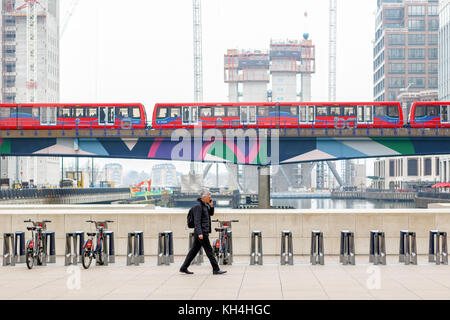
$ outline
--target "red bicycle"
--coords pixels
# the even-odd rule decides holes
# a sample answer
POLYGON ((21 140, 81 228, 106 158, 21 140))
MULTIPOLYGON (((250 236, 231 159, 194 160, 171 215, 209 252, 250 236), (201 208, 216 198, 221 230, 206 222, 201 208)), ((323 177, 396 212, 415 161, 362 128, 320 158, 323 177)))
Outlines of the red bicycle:
POLYGON ((107 227, 107 223, 111 223, 115 221, 108 220, 102 221, 97 221, 89 220, 85 222, 94 223, 99 233, 94 233, 88 232, 87 235, 90 238, 86 240, 83 246, 82 253, 82 264, 85 269, 88 269, 90 266, 93 258, 95 258, 99 265, 103 265, 107 257, 106 249, 104 251, 104 244, 105 238, 104 231, 107 227), (96 245, 94 249, 93 245, 94 236, 96 236, 96 245))
POLYGON ((28 269, 32 269, 36 260, 37 265, 42 265, 46 258, 45 238, 46 224, 52 222, 48 220, 40 221, 35 222, 30 219, 23 222, 27 223, 31 223, 34 225, 26 228, 32 233, 31 240, 28 240, 26 246, 26 264, 28 269))

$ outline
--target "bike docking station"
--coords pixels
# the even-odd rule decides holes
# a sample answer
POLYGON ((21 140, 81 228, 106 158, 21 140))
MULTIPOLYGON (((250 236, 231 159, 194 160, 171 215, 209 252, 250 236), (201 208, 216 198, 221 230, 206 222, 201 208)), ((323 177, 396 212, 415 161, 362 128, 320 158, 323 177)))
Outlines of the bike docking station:
POLYGON ((73 233, 66 233, 65 257, 65 261, 64 266, 72 265, 76 265, 81 262, 81 258, 83 250, 84 240, 84 231, 77 231, 73 233))
POLYGON ((173 232, 171 231, 163 231, 158 234, 158 246, 157 265, 169 265, 174 262, 173 247, 173 232))
POLYGON ((128 232, 127 245, 127 255, 126 266, 133 264, 137 266, 141 263, 145 263, 144 246, 144 235, 143 231, 128 232))
POLYGON ((254 264, 263 265, 263 259, 262 238, 262 232, 257 230, 253 230, 251 234, 251 246, 250 261, 250 265, 256 265, 254 264), (256 254, 256 237, 258 241, 258 251, 256 254))
POLYGON ((429 235, 429 263, 434 262, 438 265, 443 264, 448 266, 448 257, 447 236, 447 232, 441 232, 437 230, 430 230, 429 235))
POLYGON ((340 257, 339 261, 344 265, 355 265, 355 253, 354 236, 354 232, 352 232, 348 230, 342 230, 341 232, 340 247, 340 257))
MULTIPOLYGON (((194 259, 191 264, 200 265, 203 263, 203 248, 201 247, 197 255, 194 259)), ((190 232, 189 235, 189 244, 188 242, 189 251, 192 247, 194 242, 195 237, 197 237, 197 236, 194 232, 190 232)))
POLYGON ((281 232, 281 247, 280 260, 281 258, 280 264, 285 266, 287 262, 288 265, 294 265, 293 248, 293 243, 292 232, 288 230, 285 230, 281 232), (287 241, 287 246, 286 244, 287 241))
POLYGON ((219 238, 214 240, 213 247, 213 251, 217 261, 219 265, 232 265, 233 261, 233 255, 232 232, 231 230, 233 222, 239 222, 239 220, 231 220, 223 221, 216 219, 211 221, 219 223, 219 227, 214 230, 219 233, 219 238))

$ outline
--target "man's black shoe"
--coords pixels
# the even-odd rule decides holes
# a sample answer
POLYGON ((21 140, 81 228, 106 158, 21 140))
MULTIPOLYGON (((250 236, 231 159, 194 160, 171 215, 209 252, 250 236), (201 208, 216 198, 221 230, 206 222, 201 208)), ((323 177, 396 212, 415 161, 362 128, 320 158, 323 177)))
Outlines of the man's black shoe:
POLYGON ((180 269, 179 271, 182 273, 191 274, 195 274, 187 269, 180 269))
POLYGON ((213 273, 214 275, 223 274, 227 272, 228 271, 222 270, 216 270, 218 271, 213 271, 213 273))

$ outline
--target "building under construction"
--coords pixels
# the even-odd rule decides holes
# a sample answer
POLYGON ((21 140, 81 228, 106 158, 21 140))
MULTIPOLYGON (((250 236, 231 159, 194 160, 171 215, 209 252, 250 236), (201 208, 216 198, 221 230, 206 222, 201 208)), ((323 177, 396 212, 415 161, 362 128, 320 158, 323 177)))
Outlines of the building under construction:
MULTIPOLYGON (((1 74, 1 88, 0 103, 59 102, 59 0, 1 0, 1 47, 2 51, 0 68, 1 74)), ((33 180, 35 185, 46 184, 57 185, 60 177, 55 177, 55 172, 59 172, 59 158, 43 158, 39 159, 28 157, 1 157, 0 162, 0 177, 9 179, 18 183, 33 180), (39 168, 44 172, 38 174, 39 168)), ((0 116, 8 116, 1 113, 0 116)))
MULTIPOLYGON (((229 49, 224 57, 224 80, 228 85, 228 97, 230 102, 264 102, 268 101, 279 102, 311 101, 311 76, 315 71, 315 46, 306 33, 302 40, 271 40, 269 50, 245 50, 229 49)), ((272 176, 272 183, 273 191, 283 192, 291 188, 307 187, 312 188, 311 174, 312 164, 293 165, 280 165, 280 170, 272 176)), ((244 190, 257 189, 257 169, 252 167, 245 167, 236 171, 239 175, 238 179, 244 190)), ((321 177, 320 181, 325 180, 321 177)))

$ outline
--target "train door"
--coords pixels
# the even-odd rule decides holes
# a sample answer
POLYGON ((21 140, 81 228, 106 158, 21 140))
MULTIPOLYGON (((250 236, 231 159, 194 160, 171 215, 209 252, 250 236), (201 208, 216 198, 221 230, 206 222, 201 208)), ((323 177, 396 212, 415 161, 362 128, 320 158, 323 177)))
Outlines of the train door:
POLYGON ((256 124, 256 106, 241 106, 240 109, 240 118, 241 124, 246 125, 252 124, 256 124))
POLYGON ((372 124, 373 122, 373 106, 361 106, 361 105, 357 107, 357 123, 360 124, 372 124))
POLYGON ((315 110, 314 106, 299 106, 299 124, 311 124, 315 122, 315 110))
POLYGON ((99 107, 99 113, 98 111, 99 117, 99 125, 108 125, 110 126, 115 125, 115 107, 99 107))
POLYGON ((440 108, 440 119, 441 123, 450 123, 450 106, 448 105, 441 105, 440 108))
POLYGON ((53 126, 57 124, 57 108, 55 107, 40 107, 40 125, 48 125, 53 126))
POLYGON ((198 123, 198 107, 189 107, 185 106, 187 107, 182 107, 182 123, 185 125, 197 125, 198 123))

